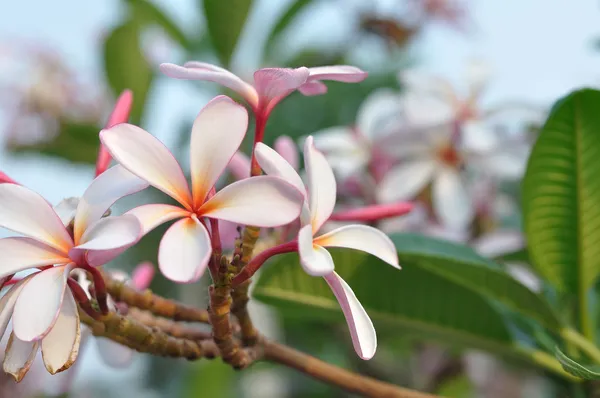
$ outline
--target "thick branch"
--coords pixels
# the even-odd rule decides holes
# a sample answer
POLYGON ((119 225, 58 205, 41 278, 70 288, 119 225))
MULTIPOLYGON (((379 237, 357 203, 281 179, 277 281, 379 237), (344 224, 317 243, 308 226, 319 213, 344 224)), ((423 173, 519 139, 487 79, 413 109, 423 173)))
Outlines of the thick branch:
POLYGON ((326 383, 337 386, 349 392, 360 394, 367 397, 378 398, 432 398, 436 396, 400 387, 357 374, 335 366, 281 344, 267 340, 263 340, 263 347, 264 359, 269 361, 278 363, 295 369, 307 375, 320 380, 326 383))

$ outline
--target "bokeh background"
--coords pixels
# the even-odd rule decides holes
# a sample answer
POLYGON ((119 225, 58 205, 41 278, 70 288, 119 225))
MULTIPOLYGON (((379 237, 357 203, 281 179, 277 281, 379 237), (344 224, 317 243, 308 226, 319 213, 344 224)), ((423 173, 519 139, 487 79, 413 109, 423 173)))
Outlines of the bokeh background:
MULTIPOLYGON (((311 66, 341 63, 354 64, 370 72, 370 78, 358 85, 331 84, 327 96, 310 98, 295 94, 276 109, 267 128, 267 142, 284 133, 296 138, 330 126, 353 124, 361 100, 378 87, 400 88, 396 76, 403 68, 416 67, 444 76, 459 86, 465 83, 465 64, 474 59, 487 61, 494 71, 483 101, 514 100, 546 107, 573 88, 600 84, 600 56, 598 45, 600 10, 596 1, 554 1, 534 0, 506 2, 479 0, 455 2, 462 10, 456 18, 424 13, 421 0, 315 0, 309 1, 255 0, 228 67, 247 80, 257 68, 268 66, 311 66), (290 4, 299 4, 299 12, 275 29, 290 4)), ((184 159, 189 131, 195 113, 221 89, 212 83, 177 82, 158 73, 160 62, 182 63, 191 59, 220 63, 206 29, 201 0, 117 0, 89 2, 66 0, 51 2, 25 0, 0 4, 0 143, 0 169, 53 202, 81 194, 93 176, 98 133, 117 94, 126 87, 134 90, 135 109, 132 120, 157 136, 184 159)), ((470 352, 472 369, 454 360, 464 353, 442 345, 423 342, 396 330, 380 331, 385 348, 377 354, 383 360, 364 364, 352 355, 350 345, 336 343, 345 332, 344 325, 306 322, 253 302, 260 330, 327 360, 412 387, 432 389, 449 396, 495 396, 482 387, 483 370, 497 374, 499 365, 509 382, 519 386, 521 396, 549 396, 552 386, 537 375, 499 364, 483 354, 470 352)), ((101 363, 94 344, 88 344, 75 371, 52 379, 43 375, 32 381, 45 394, 57 392, 64 383, 74 382, 71 397, 341 397, 345 394, 281 368, 261 364, 239 374, 217 361, 192 363, 137 356, 130 367, 116 370, 101 363)), ((176 287, 157 276, 152 287, 157 291, 202 306, 207 299, 202 285, 176 287)), ((161 228, 113 265, 126 270, 143 260, 153 260, 161 228)), ((156 193, 146 193, 125 201, 121 207, 156 200, 156 193)))

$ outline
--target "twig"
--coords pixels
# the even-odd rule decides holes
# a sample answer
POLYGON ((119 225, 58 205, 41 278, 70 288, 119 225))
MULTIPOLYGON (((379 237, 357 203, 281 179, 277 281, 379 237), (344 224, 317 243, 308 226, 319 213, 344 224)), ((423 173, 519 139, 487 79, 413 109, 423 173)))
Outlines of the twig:
POLYGON ((174 337, 195 340, 207 340, 212 338, 212 334, 210 332, 187 326, 178 322, 166 318, 156 317, 152 314, 150 312, 134 308, 131 308, 128 315, 149 327, 153 328, 157 328, 174 337))

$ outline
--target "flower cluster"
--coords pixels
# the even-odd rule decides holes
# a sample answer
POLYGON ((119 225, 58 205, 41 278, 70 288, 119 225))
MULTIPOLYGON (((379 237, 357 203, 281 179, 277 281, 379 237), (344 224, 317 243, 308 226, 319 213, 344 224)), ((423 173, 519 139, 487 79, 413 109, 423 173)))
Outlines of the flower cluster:
MULTIPOLYGON (((106 128, 100 132, 101 147, 96 170, 97 176, 80 198, 67 199, 53 208, 43 197, 0 173, 0 226, 24 235, 0 239, 0 278, 8 290, 0 300, 0 335, 12 323, 12 330, 4 361, 4 370, 20 381, 29 370, 39 348, 46 368, 52 374, 69 368, 76 359, 82 338, 79 313, 98 320, 110 313, 127 311, 107 294, 102 268, 158 225, 175 220, 163 236, 158 251, 158 266, 163 275, 178 283, 196 282, 208 268, 214 280, 220 271, 224 247, 233 247, 219 231, 223 223, 277 229, 278 244, 254 256, 231 281, 233 287, 247 281, 269 257, 286 252, 298 252, 302 266, 310 275, 323 277, 337 298, 347 320, 356 352, 366 360, 375 354, 376 336, 371 321, 350 288, 334 270, 333 260, 326 247, 341 247, 365 251, 400 269, 394 243, 382 232, 368 225, 346 225, 325 233, 319 232, 328 220, 369 222, 406 213, 412 209, 409 203, 396 203, 334 212, 336 201, 336 183, 333 172, 324 155, 315 148, 312 137, 306 139, 304 153, 307 181, 306 186, 297 171, 296 148, 288 138, 278 142, 279 153, 260 142, 266 121, 275 105, 295 89, 306 95, 322 94, 327 90, 321 80, 360 82, 367 74, 357 68, 346 66, 288 69, 264 69, 256 72, 254 88, 224 69, 194 61, 183 67, 162 64, 161 70, 173 77, 216 81, 239 92, 252 108, 257 126, 253 159, 259 169, 254 168, 238 151, 247 131, 249 117, 246 108, 226 96, 217 96, 200 111, 193 124, 190 140, 190 184, 174 156, 161 142, 139 127, 126 123, 132 99, 128 91, 120 97, 106 128), (170 196, 178 205, 150 204, 137 207, 121 215, 111 215, 110 208, 118 199, 142 190, 150 185, 170 196), (239 171, 239 181, 216 189, 219 178, 228 167, 239 171), (108 169, 112 157, 120 164, 108 169), (20 277, 25 270, 33 272, 20 277)), ((152 272, 145 265, 134 278, 136 287, 142 288, 148 285, 152 272)))

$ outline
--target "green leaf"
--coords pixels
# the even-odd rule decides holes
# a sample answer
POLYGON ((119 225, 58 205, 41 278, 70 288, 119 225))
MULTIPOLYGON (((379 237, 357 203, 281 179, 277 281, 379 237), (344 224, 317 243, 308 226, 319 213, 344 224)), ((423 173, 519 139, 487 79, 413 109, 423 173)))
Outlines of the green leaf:
POLYGON ((562 292, 572 293, 583 297, 596 280, 600 271, 600 227, 600 180, 597 175, 600 170, 600 113, 598 109, 600 101, 600 91, 586 89, 577 91, 562 99, 555 105, 532 151, 523 184, 523 208, 526 235, 533 264, 539 273, 562 292))
POLYGON ((115 96, 119 95, 124 89, 132 89, 134 96, 133 106, 131 112, 130 121, 135 124, 140 124, 145 106, 146 101, 154 75, 152 70, 142 51, 140 41, 140 26, 138 21, 131 20, 115 28, 106 38, 104 44, 104 62, 106 78, 115 96))
MULTIPOLYGON (((387 325, 441 340, 445 342, 507 354, 511 351, 513 340, 502 316, 493 304, 475 292, 427 270, 409 263, 403 264, 403 270, 399 271, 366 254, 350 250, 330 250, 336 264, 336 270, 352 288, 366 310, 375 322, 382 326, 387 325)), ((342 320, 342 311, 326 283, 322 278, 308 276, 301 268, 296 254, 277 256, 261 274, 253 291, 253 296, 261 301, 277 306, 288 316, 298 316, 308 319, 342 320)))
POLYGON ((269 53, 273 45, 285 29, 294 19, 297 15, 309 5, 314 1, 312 0, 294 0, 283 13, 271 31, 265 44, 265 53, 269 53))
POLYGON ((204 11, 206 18, 209 34, 213 45, 223 65, 228 68, 232 56, 253 2, 252 0, 203 0, 204 11))
POLYGON ((565 371, 575 376, 583 379, 592 380, 600 380, 600 366, 596 365, 581 365, 565 355, 558 347, 555 347, 555 355, 565 371))
POLYGON ((158 7, 153 2, 146 0, 126 0, 132 9, 136 17, 148 24, 155 24, 162 28, 167 35, 173 40, 181 45, 185 49, 189 50, 192 46, 191 42, 186 35, 174 21, 158 7))
POLYGON ((505 253, 499 256, 494 258, 494 261, 505 263, 516 262, 528 264, 531 264, 530 254, 527 248, 522 248, 511 252, 505 253))
POLYGON ((511 309, 524 315, 535 319, 550 329, 558 330, 561 326, 561 321, 543 297, 533 292, 508 274, 497 264, 479 255, 469 247, 429 237, 412 234, 395 234, 391 236, 399 253, 399 259, 402 266, 409 264, 426 270, 440 276, 491 299, 497 300, 511 309))

